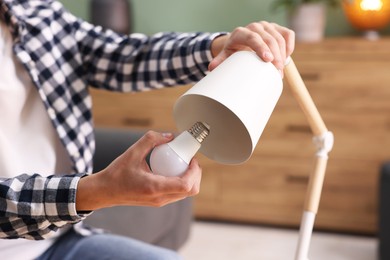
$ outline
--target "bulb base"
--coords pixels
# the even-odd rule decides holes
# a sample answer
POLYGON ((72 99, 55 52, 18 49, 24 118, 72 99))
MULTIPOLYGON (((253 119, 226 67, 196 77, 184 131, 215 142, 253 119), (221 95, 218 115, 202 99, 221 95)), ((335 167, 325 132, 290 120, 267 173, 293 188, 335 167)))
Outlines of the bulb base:
POLYGON ((189 129, 186 131, 188 132, 200 143, 202 143, 209 134, 210 130, 210 126, 207 123, 203 122, 197 122, 189 129))

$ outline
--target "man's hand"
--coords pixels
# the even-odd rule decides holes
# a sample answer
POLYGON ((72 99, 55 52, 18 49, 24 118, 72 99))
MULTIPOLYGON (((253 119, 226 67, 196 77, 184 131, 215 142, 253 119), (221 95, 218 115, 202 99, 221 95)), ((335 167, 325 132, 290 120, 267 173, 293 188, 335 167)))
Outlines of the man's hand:
POLYGON ((295 33, 291 30, 274 23, 270 23, 263 21, 249 24, 245 27, 239 27, 232 31, 230 34, 218 37, 214 40, 211 46, 211 51, 214 58, 209 65, 209 70, 211 71, 233 53, 242 50, 254 50, 260 58, 267 62, 272 62, 278 70, 283 71, 284 65, 287 57, 291 55, 294 49, 295 43, 295 33))
POLYGON ((171 141, 174 135, 163 135, 157 132, 149 131, 141 139, 115 160, 105 169, 98 173, 83 178, 79 181, 76 205, 78 211, 94 210, 117 205, 161 206, 195 195, 199 192, 202 171, 196 159, 192 160, 186 173, 179 177, 166 177, 153 174, 147 164, 145 159, 149 152, 156 146, 171 141))

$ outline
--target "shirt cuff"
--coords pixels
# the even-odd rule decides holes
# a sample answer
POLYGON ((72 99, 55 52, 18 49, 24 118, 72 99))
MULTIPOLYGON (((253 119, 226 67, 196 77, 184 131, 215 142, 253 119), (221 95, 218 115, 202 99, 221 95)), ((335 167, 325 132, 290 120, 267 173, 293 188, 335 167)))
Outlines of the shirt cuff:
POLYGON ((45 200, 44 204, 46 217, 52 223, 59 227, 64 226, 65 224, 78 222, 86 218, 91 212, 87 212, 79 213, 76 210, 76 197, 77 187, 79 180, 88 174, 75 174, 77 175, 54 176, 48 179, 46 186, 45 193, 45 200))

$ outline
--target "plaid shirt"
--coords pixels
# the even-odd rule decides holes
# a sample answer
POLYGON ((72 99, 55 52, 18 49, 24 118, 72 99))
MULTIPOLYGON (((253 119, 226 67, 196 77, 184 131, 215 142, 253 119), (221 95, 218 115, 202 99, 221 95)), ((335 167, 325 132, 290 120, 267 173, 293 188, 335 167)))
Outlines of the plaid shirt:
POLYGON ((14 39, 14 52, 26 68, 36 86, 50 118, 63 144, 70 155, 74 171, 71 175, 42 177, 39 173, 32 175, 23 174, 11 179, 0 178, 0 238, 25 238, 37 240, 46 238, 59 228, 72 223, 76 223, 85 218, 87 214, 78 214, 75 209, 76 186, 80 178, 92 172, 92 159, 94 151, 94 141, 91 108, 92 103, 87 86, 122 92, 139 91, 181 84, 195 83, 204 76, 211 57, 210 48, 211 40, 220 34, 196 33, 160 33, 149 37, 143 34, 119 35, 109 30, 105 31, 75 17, 65 10, 61 4, 53 0, 0 0, 0 19, 6 22, 14 39))

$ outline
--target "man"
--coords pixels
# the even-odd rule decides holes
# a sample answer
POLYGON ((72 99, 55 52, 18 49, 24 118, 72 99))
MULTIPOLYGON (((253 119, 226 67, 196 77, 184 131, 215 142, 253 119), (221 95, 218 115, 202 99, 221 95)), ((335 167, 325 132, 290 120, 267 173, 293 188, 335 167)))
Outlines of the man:
POLYGON ((234 52, 245 49, 253 50, 264 60, 272 63, 282 72, 285 59, 294 50, 294 32, 273 23, 260 22, 237 28, 232 33, 160 33, 149 37, 141 34, 121 35, 95 27, 75 17, 65 10, 59 2, 52 0, 0 0, 0 109, 2 113, 0 120, 0 235, 0 252, 3 259, 174 259, 179 257, 171 251, 147 245, 130 239, 88 231, 79 223, 94 210, 115 205, 138 205, 161 206, 198 193, 201 179, 201 169, 196 159, 192 160, 188 170, 183 176, 169 178, 152 174, 144 158, 155 146, 172 140, 172 134, 162 134, 150 131, 100 173, 92 174, 92 160, 94 148, 93 128, 91 113, 91 99, 88 93, 88 86, 121 92, 138 91, 181 84, 195 83, 203 77, 208 69, 212 70, 234 52))

